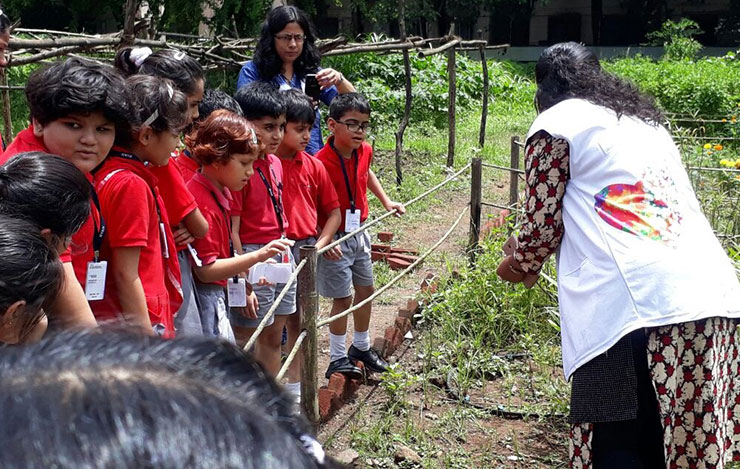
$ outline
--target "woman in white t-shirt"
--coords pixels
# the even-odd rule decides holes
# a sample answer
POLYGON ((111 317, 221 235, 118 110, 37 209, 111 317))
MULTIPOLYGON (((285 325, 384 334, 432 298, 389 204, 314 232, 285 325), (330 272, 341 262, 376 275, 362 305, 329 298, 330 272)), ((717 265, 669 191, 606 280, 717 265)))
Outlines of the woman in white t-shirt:
POLYGON ((664 117, 651 98, 641 94, 634 86, 604 71, 595 55, 577 43, 559 43, 545 50, 534 69, 538 88, 535 101, 539 114, 528 132, 526 144, 527 202, 525 219, 517 239, 519 245, 499 266, 498 275, 513 283, 538 273, 547 257, 558 251, 558 287, 565 375, 572 381, 571 410, 571 467, 607 468, 724 467, 725 462, 740 457, 740 388, 735 328, 740 314, 740 284, 733 267, 701 211, 674 142, 660 123, 664 117))

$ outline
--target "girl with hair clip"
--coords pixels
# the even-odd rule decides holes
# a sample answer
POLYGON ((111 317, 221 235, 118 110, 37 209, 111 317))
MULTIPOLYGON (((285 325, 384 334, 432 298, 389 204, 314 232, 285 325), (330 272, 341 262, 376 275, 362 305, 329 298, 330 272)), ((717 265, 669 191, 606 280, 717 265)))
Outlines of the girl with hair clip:
POLYGON ((186 137, 186 142, 197 162, 202 165, 201 172, 195 174, 188 185, 207 219, 210 227, 208 236, 194 242, 202 260, 202 265, 193 267, 198 281, 196 288, 202 309, 202 319, 205 331, 206 324, 217 335, 216 323, 224 323, 226 328, 229 323, 227 312, 230 306, 240 307, 244 316, 254 318, 257 307, 256 298, 245 278, 246 271, 258 262, 264 262, 289 248, 293 242, 285 239, 274 240, 256 251, 245 254, 236 255, 232 244, 230 207, 231 191, 239 191, 246 185, 253 173, 253 164, 259 154, 259 146, 255 131, 247 119, 225 110, 217 110, 199 125, 195 131, 186 137))
MULTIPOLYGON (((177 158, 173 158, 166 165, 154 166, 150 169, 157 178, 165 209, 169 218, 175 238, 183 292, 183 301, 176 315, 176 329, 183 334, 208 335, 207 326, 201 325, 199 307, 194 289, 191 265, 200 265, 201 261, 192 245, 194 239, 205 237, 209 227, 193 196, 187 188, 183 173, 177 158)), ((174 86, 186 95, 188 106, 188 127, 199 115, 199 105, 203 98, 205 82, 204 72, 198 62, 183 52, 165 49, 153 52, 148 48, 123 48, 116 54, 115 65, 126 76, 135 74, 155 76, 171 80, 174 86)))
MULTIPOLYGON (((307 75, 314 75, 320 89, 320 95, 312 97, 328 106, 337 95, 356 91, 354 87, 340 72, 330 68, 320 68, 320 52, 315 44, 316 38, 315 30, 305 12, 293 6, 284 5, 274 8, 269 12, 263 25, 258 43, 256 47, 253 60, 246 62, 239 73, 237 80, 237 89, 255 81, 270 82, 282 89, 295 88, 306 92, 307 75)), ((323 145, 320 124, 320 115, 317 107, 315 120, 311 132, 311 136, 306 151, 313 156, 323 145)))
MULTIPOLYGON (((0 344, 18 344, 36 342, 44 335, 47 325, 47 319, 43 309, 59 294, 64 278, 64 270, 56 252, 51 248, 34 223, 23 219, 0 214, 0 255, 3 264, 0 270, 0 344)), ((0 180, 5 180, 5 169, 0 167, 0 180)))
POLYGON ((740 364, 735 336, 740 312, 740 284, 733 267, 701 209, 676 147, 652 98, 641 94, 634 86, 604 71, 594 53, 577 43, 554 44, 543 52, 535 67, 537 116, 526 139, 527 213, 518 236, 506 245, 510 254, 499 264, 498 275, 511 282, 534 281, 547 257, 557 250, 558 290, 564 371, 572 386, 570 409, 571 468, 724 468, 727 461, 740 459, 740 388, 737 377, 740 364))
POLYGON ((179 134, 187 123, 187 101, 185 95, 176 89, 170 80, 149 76, 137 75, 126 79, 126 90, 133 110, 130 132, 116 136, 116 142, 107 159, 95 174, 95 186, 99 195, 102 213, 107 222, 108 229, 102 248, 102 255, 109 263, 108 274, 104 285, 105 293, 103 299, 93 303, 93 312, 100 321, 121 318, 149 333, 170 337, 175 333, 173 318, 182 301, 179 266, 176 257, 175 243, 166 211, 151 166, 165 166, 179 141, 179 134))

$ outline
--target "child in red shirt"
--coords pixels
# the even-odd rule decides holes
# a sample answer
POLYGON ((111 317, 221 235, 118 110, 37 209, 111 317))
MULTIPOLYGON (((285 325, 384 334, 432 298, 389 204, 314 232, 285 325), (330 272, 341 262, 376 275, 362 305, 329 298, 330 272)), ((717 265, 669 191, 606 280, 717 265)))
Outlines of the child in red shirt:
MULTIPOLYGON (((164 166, 152 166, 151 170, 156 177, 158 185, 177 245, 177 254, 182 282, 183 301, 175 317, 175 326, 179 333, 190 335, 203 335, 198 305, 196 300, 191 268, 191 263, 198 263, 197 254, 190 245, 194 239, 204 237, 208 230, 208 225, 187 186, 182 174, 173 158, 164 166)), ((117 54, 115 60, 116 67, 126 76, 136 74, 149 75, 169 79, 177 89, 186 95, 188 107, 188 125, 199 116, 198 105, 203 97, 205 80, 204 72, 198 62, 183 52, 171 50, 160 50, 154 53, 147 47, 141 48, 122 48, 117 54)))
MULTIPOLYGON (((355 231, 368 216, 367 188, 372 191, 388 211, 397 210, 399 215, 405 212, 403 205, 392 201, 386 194, 370 166, 372 159, 372 148, 364 140, 369 127, 370 105, 365 97, 357 93, 348 93, 337 96, 330 106, 330 114, 327 124, 332 135, 316 156, 325 166, 338 194, 342 219, 340 235, 355 231)), ((341 244, 342 257, 338 260, 318 259, 319 294, 333 299, 331 314, 333 316, 370 297, 374 291, 369 236, 366 231, 349 238, 341 244), (354 287, 354 299, 351 293, 351 287, 354 287)), ((345 346, 347 321, 346 317, 330 323, 330 364, 326 374, 327 379, 334 371, 357 377, 363 373, 351 362, 362 361, 367 369, 381 373, 387 369, 387 364, 369 344, 369 325, 372 305, 369 303, 353 313, 355 331, 352 345, 347 353, 345 346)), ((319 225, 326 221, 319 217, 319 225)))
POLYGON ((186 137, 186 142, 196 160, 202 165, 201 172, 197 173, 188 184, 210 226, 208 235, 194 243, 202 262, 201 266, 194 267, 197 281, 196 288, 201 305, 204 328, 209 325, 212 335, 219 335, 218 324, 222 321, 227 321, 227 309, 242 298, 246 304, 237 306, 245 316, 254 318, 256 311, 256 296, 248 289, 244 273, 255 263, 267 260, 291 247, 292 243, 283 239, 272 241, 260 249, 246 254, 235 255, 230 230, 231 191, 241 191, 253 173, 253 164, 259 152, 259 147, 254 130, 247 120, 226 110, 218 110, 213 113, 186 137), (232 295, 227 295, 227 285, 232 295))
POLYGON ((108 261, 105 298, 92 304, 97 319, 122 318, 145 331, 168 337, 175 336, 173 317, 182 300, 179 269, 173 235, 155 177, 150 170, 149 165, 166 165, 179 140, 179 134, 187 123, 187 102, 184 94, 174 88, 169 80, 139 75, 126 79, 126 87, 133 111, 130 133, 116 137, 117 145, 103 164, 95 173, 95 184, 99 194, 102 214, 108 222, 108 231, 102 250, 103 258, 108 261))
MULTIPOLYGON (((31 75, 26 86, 26 92, 32 123, 28 128, 20 132, 0 157, 0 163, 4 163, 18 153, 36 151, 57 155, 72 163, 92 182, 90 172, 101 163, 110 150, 118 128, 126 128, 129 111, 127 99, 124 93, 124 79, 111 67, 76 58, 72 58, 38 70, 31 75)), ((96 323, 84 292, 88 266, 95 256, 95 240, 100 241, 105 232, 104 223, 96 206, 94 190, 89 216, 83 225, 71 238, 70 247, 59 256, 64 265, 65 279, 62 289, 54 303, 48 306, 47 311, 52 322, 60 322, 70 327, 95 327, 96 323)))
MULTIPOLYGON (((323 164, 304 150, 309 142, 315 116, 312 100, 297 88, 281 92, 286 105, 286 126, 283 139, 277 151, 283 167, 284 190, 283 195, 288 222, 287 237, 295 242, 293 249, 294 259, 300 261, 300 246, 313 245, 319 250, 330 243, 341 221, 338 198, 335 189, 323 164), (319 227, 318 220, 319 212, 325 223, 319 227)), ((290 366, 287 375, 286 389, 300 401, 300 358, 296 358, 290 366)), ((288 337, 288 350, 292 349, 300 332, 300 306, 298 314, 289 316, 287 321, 288 337)), ((337 246, 323 255, 328 259, 340 259, 342 250, 337 246)))

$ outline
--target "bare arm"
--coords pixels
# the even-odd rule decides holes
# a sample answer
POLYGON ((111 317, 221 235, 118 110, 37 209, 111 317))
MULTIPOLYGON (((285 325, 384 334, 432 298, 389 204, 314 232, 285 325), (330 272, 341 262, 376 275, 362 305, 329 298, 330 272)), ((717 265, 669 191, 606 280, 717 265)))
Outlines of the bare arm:
POLYGON ((63 264, 64 272, 64 283, 60 292, 48 312, 51 320, 53 324, 57 324, 64 328, 92 328, 97 327, 97 323, 88 303, 84 292, 75 275, 71 261, 63 264))
POLYGON ((249 268, 258 262, 262 262, 288 249, 293 245, 293 241, 285 239, 280 239, 272 241, 258 250, 247 254, 243 254, 225 259, 218 259, 211 263, 200 267, 194 267, 194 271, 201 282, 208 283, 226 279, 246 272, 249 268))
POLYGON ((376 196, 387 211, 397 209, 398 211, 397 215, 399 216, 405 213, 405 208, 402 203, 392 201, 385 192, 380 182, 372 170, 370 168, 369 172, 368 187, 372 193, 376 196))
POLYGON ((316 249, 321 249, 332 242, 333 237, 341 223, 341 216, 340 209, 336 208, 330 212, 329 216, 319 236, 315 245, 316 249))
POLYGON ((331 68, 324 68, 317 73, 316 77, 320 85, 322 90, 331 86, 335 86, 339 94, 354 92, 357 91, 350 81, 346 79, 341 72, 331 68))
POLYGON ((128 323, 142 330, 146 334, 154 335, 148 311, 144 289, 138 272, 141 248, 135 247, 125 247, 123 248, 114 248, 112 256, 112 263, 114 267, 111 272, 118 290, 122 314, 128 323))
POLYGON ((242 247, 240 238, 239 234, 240 226, 240 222, 241 216, 231 215, 232 226, 231 235, 233 245, 235 250, 237 254, 243 254, 244 252, 242 247))
POLYGON ((182 223, 194 238, 199 239, 205 237, 209 228, 209 224, 198 208, 195 208, 183 218, 182 223))

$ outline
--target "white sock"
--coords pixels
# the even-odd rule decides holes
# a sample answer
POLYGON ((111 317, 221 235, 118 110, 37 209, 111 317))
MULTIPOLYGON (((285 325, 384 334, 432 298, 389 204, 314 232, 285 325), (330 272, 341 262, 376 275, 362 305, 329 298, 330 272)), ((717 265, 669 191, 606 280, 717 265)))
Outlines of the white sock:
POLYGON ((301 383, 299 382, 292 383, 288 381, 285 385, 285 389, 292 395, 294 396, 296 403, 300 403, 301 397, 301 383))
POLYGON ((346 334, 336 335, 330 332, 329 334, 330 350, 330 361, 334 361, 347 356, 346 347, 346 334))
POLYGON ((370 346, 369 337, 369 331, 362 331, 364 332, 355 331, 353 337, 353 343, 354 347, 361 351, 365 351, 369 350, 370 346))

